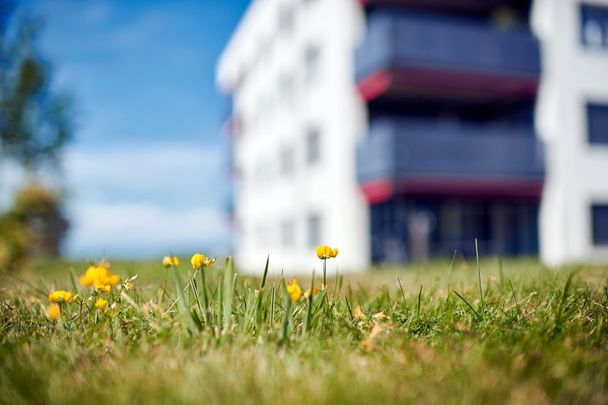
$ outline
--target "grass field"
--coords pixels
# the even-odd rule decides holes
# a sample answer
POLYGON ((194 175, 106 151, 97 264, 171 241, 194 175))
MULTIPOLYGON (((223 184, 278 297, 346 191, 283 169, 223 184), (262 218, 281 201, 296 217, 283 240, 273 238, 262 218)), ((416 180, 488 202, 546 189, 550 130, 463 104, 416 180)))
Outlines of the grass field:
MULTIPOLYGON (((83 263, 44 262, 34 274, 0 277, 0 403, 227 403, 447 403, 608 403, 608 266, 546 269, 532 261, 482 261, 478 268, 475 261, 440 262, 328 279, 327 287, 312 296, 285 289, 292 277, 262 279, 264 268, 260 267, 260 277, 240 276, 222 261, 195 273, 186 259, 178 268, 164 269, 160 263, 114 263, 109 271, 122 277, 109 293, 83 287, 77 280, 88 267, 83 263), (61 320, 53 321, 47 317, 48 292, 61 289, 80 294, 73 302, 61 304, 61 320), (95 306, 99 298, 107 299, 107 305, 95 306), (129 277, 137 274, 138 278, 127 283, 129 277)), ((303 292, 311 286, 311 278, 297 279, 303 292)), ((337 259, 328 261, 328 274, 334 274, 337 259)), ((317 274, 316 287, 322 276, 317 274)))

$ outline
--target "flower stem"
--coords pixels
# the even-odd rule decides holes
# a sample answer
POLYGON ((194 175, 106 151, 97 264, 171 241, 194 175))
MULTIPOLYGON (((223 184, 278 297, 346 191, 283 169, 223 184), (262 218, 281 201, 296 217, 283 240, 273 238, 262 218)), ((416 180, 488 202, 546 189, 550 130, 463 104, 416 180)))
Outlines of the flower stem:
MULTIPOLYGON (((168 276, 168 272, 170 270, 168 270, 166 271, 165 272, 165 276, 162 291, 160 302, 161 304, 164 302, 164 298, 167 294, 167 288, 168 276)), ((172 268, 171 270, 174 271, 176 270, 172 268)))
POLYGON ((323 259, 323 286, 325 290, 327 288, 326 271, 326 265, 327 259, 323 259))

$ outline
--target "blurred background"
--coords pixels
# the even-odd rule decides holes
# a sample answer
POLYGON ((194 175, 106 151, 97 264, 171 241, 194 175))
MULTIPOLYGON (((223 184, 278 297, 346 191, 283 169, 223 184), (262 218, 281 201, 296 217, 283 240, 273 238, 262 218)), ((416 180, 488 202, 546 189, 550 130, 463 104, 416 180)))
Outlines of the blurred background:
POLYGON ((321 243, 340 248, 341 271, 459 256, 538 256, 546 265, 608 260, 608 0, 211 0, 168 2, 142 1, 0 1, 0 268, 22 267, 29 257, 61 254, 73 259, 103 257, 141 259, 201 250, 214 255, 233 254, 243 270, 257 271, 271 253, 274 272, 307 270, 318 265, 312 249, 321 243))
POLYGON ((230 200, 225 137, 220 134, 228 103, 215 86, 215 64, 220 52, 246 6, 247 1, 189 1, 176 3, 141 1, 32 1, 18 2, 1 0, 0 5, 0 129, 0 212, 3 216, 0 240, 0 267, 7 265, 39 243, 43 253, 61 253, 73 259, 108 257, 139 258, 159 257, 172 251, 178 254, 203 249, 217 253, 227 253, 230 246, 230 228, 226 208, 230 200))

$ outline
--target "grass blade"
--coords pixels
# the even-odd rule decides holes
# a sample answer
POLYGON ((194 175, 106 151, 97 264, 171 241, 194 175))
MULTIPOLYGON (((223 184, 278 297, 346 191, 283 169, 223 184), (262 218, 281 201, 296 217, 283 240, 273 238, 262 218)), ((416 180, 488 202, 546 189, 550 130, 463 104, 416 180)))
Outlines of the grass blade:
POLYGON ((265 266, 262 279, 260 286, 260 292, 265 286, 269 269, 269 256, 268 254, 267 259, 265 265, 265 266))
POLYGON ((406 297, 402 285, 401 281, 399 277, 397 277, 399 288, 402 296, 404 308, 406 305, 406 297))
POLYGON ((418 321, 420 318, 421 300, 423 287, 421 284, 420 288, 417 301, 416 320, 418 321))
POLYGON ((477 317, 480 321, 483 320, 482 316, 478 313, 468 301, 461 295, 456 291, 453 291, 468 307, 477 317))
POLYGON ((483 315, 484 311, 484 298, 483 294, 481 278, 479 260, 479 259, 478 241, 476 237, 475 242, 476 264, 478 275, 479 292, 480 296, 480 311, 483 315))

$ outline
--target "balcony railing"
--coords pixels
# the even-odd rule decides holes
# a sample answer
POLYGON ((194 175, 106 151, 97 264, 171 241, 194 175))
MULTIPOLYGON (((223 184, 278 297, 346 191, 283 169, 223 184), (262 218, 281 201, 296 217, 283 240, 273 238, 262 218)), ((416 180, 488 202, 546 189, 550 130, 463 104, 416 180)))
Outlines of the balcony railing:
POLYGON ((424 9, 438 10, 450 12, 457 12, 482 15, 487 14, 498 7, 505 6, 518 10, 527 11, 530 6, 530 0, 436 0, 358 0, 362 5, 369 8, 378 7, 404 7, 424 9))
POLYGON ((379 73, 384 73, 385 88, 388 80, 394 85, 400 82, 407 87, 437 90, 478 92, 497 91, 502 93, 535 94, 540 70, 539 44, 529 30, 523 27, 500 28, 482 19, 424 14, 408 12, 378 10, 369 15, 366 38, 356 53, 356 74, 359 84, 379 73))
MULTIPOLYGON (((476 194, 487 196, 506 196, 537 197, 540 193, 544 176, 544 163, 542 147, 531 129, 525 127, 513 128, 490 125, 457 123, 448 124, 408 119, 382 118, 372 121, 369 134, 358 147, 357 166, 358 182, 365 187, 380 187, 381 193, 455 194, 459 195, 476 194)), ((379 189, 369 191, 374 193, 379 189)))

